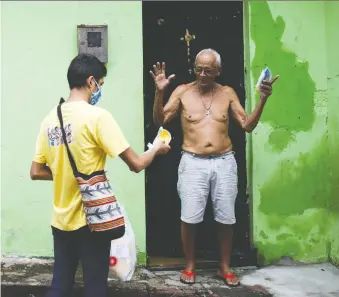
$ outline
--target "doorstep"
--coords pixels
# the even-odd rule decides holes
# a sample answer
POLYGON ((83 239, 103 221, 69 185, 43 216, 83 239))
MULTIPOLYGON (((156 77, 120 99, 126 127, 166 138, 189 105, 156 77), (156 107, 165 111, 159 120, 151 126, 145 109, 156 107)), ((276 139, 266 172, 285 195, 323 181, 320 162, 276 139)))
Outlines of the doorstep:
MULTIPOLYGON (((198 297, 260 297, 273 296, 263 287, 259 285, 242 286, 231 289, 224 285, 223 282, 216 277, 216 271, 206 270, 197 271, 196 285, 188 286, 180 283, 179 279, 180 271, 150 271, 142 267, 138 267, 131 281, 123 282, 109 277, 109 296, 120 297, 165 297, 169 296, 176 297, 187 296, 198 297)), ((2 258, 1 281, 1 297, 42 297, 47 290, 51 282, 52 276, 53 261, 49 259, 10 257, 12 258, 2 258)), ((74 292, 74 296, 82 296, 83 286, 81 271, 79 268, 76 276, 74 292)), ((235 272, 241 277, 248 275, 257 270, 253 267, 251 268, 235 269, 235 272)))

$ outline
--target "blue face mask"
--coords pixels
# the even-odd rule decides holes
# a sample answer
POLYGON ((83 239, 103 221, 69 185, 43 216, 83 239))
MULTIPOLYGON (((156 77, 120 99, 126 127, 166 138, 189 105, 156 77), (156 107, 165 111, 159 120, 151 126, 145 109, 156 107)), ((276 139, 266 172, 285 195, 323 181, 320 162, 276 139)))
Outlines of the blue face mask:
POLYGON ((93 91, 89 102, 90 105, 94 105, 97 104, 101 96, 101 86, 95 81, 97 80, 94 80, 96 84, 98 89, 97 92, 93 93, 93 91))

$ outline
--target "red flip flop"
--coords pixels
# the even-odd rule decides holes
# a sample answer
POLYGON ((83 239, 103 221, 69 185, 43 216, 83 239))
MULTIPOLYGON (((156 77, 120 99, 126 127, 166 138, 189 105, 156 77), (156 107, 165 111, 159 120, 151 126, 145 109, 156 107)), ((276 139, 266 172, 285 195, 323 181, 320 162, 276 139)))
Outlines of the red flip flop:
POLYGON ((195 274, 196 276, 195 272, 192 272, 185 270, 181 273, 189 277, 194 277, 194 278, 193 282, 188 282, 183 279, 182 280, 182 275, 180 278, 180 282, 184 284, 191 285, 193 285, 195 282, 195 274))
POLYGON ((225 274, 222 276, 219 274, 218 274, 220 278, 224 281, 227 286, 232 287, 238 287, 240 285, 240 281, 239 280, 238 284, 234 284, 227 282, 231 280, 232 280, 237 276, 233 273, 227 273, 229 274, 225 274))

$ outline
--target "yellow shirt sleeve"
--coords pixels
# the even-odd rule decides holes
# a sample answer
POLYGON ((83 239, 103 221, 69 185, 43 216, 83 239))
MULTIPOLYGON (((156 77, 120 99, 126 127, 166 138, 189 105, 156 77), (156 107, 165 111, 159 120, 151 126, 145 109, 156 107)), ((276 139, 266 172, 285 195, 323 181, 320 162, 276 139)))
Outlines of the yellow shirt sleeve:
POLYGON ((115 157, 119 155, 123 152, 130 147, 121 130, 117 123, 109 112, 105 111, 100 115, 97 124, 97 138, 99 146, 105 151, 105 153, 111 157, 115 157))
POLYGON ((45 133, 44 132, 43 125, 41 125, 40 130, 40 131, 37 138, 36 143, 35 155, 33 161, 37 163, 45 164, 46 162, 46 158, 44 152, 45 133))

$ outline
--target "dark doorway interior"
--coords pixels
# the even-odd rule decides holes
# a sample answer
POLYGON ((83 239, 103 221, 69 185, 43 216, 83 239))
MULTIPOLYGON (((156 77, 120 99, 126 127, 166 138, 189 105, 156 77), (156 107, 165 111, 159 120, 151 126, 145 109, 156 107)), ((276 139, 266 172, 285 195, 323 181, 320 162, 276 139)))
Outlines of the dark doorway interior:
MULTIPOLYGON (((223 70, 218 82, 222 84, 226 84, 234 88, 244 107, 245 99, 244 80, 243 16, 242 1, 199 2, 171 1, 148 1, 142 3, 143 7, 144 107, 145 139, 146 144, 153 141, 157 131, 152 118, 152 113, 154 97, 154 84, 149 72, 154 64, 158 61, 166 62, 167 75, 176 73, 176 80, 172 83, 167 92, 165 103, 173 90, 180 84, 189 82, 194 80, 194 74, 190 71, 197 53, 204 48, 212 48, 219 52, 222 58, 223 70), (186 33, 191 34, 190 47, 190 62, 187 53, 187 42, 183 39, 186 33)), ((172 150, 167 156, 158 158, 146 171, 147 251, 151 266, 156 264, 169 266, 165 263, 179 264, 183 255, 181 247, 180 230, 180 202, 177 192, 177 170, 181 155, 182 134, 179 117, 164 127, 170 130, 174 138, 171 144, 172 150), (172 261, 167 260, 172 257, 172 261)), ((249 238, 250 223, 248 197, 246 193, 246 167, 245 134, 231 119, 230 126, 230 133, 238 165, 239 189, 236 206, 237 223, 235 228, 232 261, 233 266, 251 265, 255 263, 250 247, 249 238)), ((208 203, 204 222, 199 226, 197 241, 197 257, 206 262, 218 260, 219 256, 215 225, 210 203, 208 203)))

